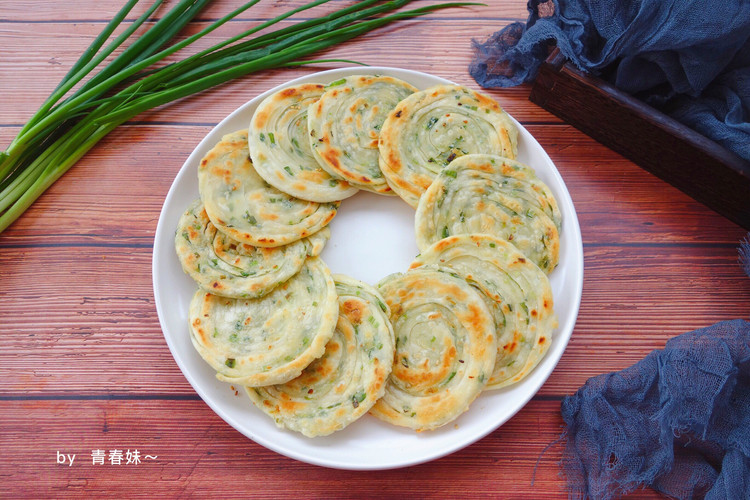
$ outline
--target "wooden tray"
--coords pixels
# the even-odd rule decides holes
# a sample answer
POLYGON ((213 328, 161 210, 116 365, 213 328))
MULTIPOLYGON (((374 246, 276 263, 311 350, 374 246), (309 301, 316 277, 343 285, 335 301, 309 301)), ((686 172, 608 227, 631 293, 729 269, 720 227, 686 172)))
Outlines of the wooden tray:
POLYGON ((582 72, 569 63, 556 48, 541 67, 530 94, 529 99, 577 128, 591 137, 681 190, 690 196, 750 231, 750 163, 711 140, 642 102, 624 93, 605 81, 582 72))

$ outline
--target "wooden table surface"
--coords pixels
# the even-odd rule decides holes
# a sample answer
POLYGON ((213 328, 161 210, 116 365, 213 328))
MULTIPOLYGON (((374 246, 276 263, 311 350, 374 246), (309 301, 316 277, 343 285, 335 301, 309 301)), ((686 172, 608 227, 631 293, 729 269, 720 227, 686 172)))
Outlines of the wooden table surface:
MULTIPOLYGON (((539 454, 561 432, 560 402, 592 376, 630 366, 673 336, 726 319, 749 318, 750 282, 738 266, 737 245, 747 232, 528 101, 529 87, 487 91, 537 138, 558 168, 574 200, 582 232, 585 266, 584 290, 577 323, 566 351, 545 385, 514 418, 475 444, 441 459, 408 468, 374 472, 335 470, 299 462, 263 448, 229 426, 201 400, 173 360, 159 325, 152 288, 151 262, 155 229, 165 195, 184 160, 216 123, 254 96, 289 79, 336 65, 266 71, 136 118, 109 135, 0 236, 0 496, 224 497, 315 498, 370 496, 543 498, 564 496, 564 480, 559 474, 560 445, 539 454), (140 450, 142 463, 93 465, 91 450, 140 450), (77 454, 73 466, 58 464, 58 453, 77 454)), ((0 146, 5 147, 121 4, 119 0, 71 0, 64 2, 0 1, 0 146)), ((472 55, 471 37, 482 39, 511 22, 527 18, 524 0, 487 0, 487 5, 441 11, 417 20, 400 22, 329 51, 324 55, 427 72, 479 89, 466 70, 472 55)), ((211 38, 215 40, 286 10, 292 1, 264 0, 211 38)), ((199 17, 197 27, 241 4, 236 0, 218 0, 199 17)))

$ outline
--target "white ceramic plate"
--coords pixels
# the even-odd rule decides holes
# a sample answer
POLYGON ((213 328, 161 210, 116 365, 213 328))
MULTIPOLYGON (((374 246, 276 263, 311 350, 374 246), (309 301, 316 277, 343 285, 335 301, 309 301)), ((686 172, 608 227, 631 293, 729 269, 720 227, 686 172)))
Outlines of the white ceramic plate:
MULTIPOLYGON (((269 417, 254 408, 240 387, 238 396, 227 384, 216 380, 214 371, 198 355, 190 342, 187 319, 189 302, 197 287, 182 270, 174 251, 174 234, 179 217, 190 203, 198 197, 197 166, 202 157, 227 133, 247 127, 256 105, 276 88, 249 101, 218 124, 200 143, 179 171, 168 193, 160 215, 155 237, 153 260, 153 277, 156 308, 166 341, 177 363, 198 394, 226 422, 252 440, 274 451, 307 463, 342 469, 374 470, 401 467, 425 462, 446 455, 471 444, 499 427, 523 407, 539 389, 553 370, 569 341, 579 308, 583 278, 583 254, 579 224, 570 195, 557 169, 536 140, 519 124, 519 160, 534 167, 538 175, 553 191, 562 213, 563 225, 559 266, 550 275, 559 327, 554 333, 552 345, 546 356, 528 377, 512 387, 483 393, 461 417, 438 430, 419 433, 384 423, 368 415, 333 435, 311 439, 291 431, 279 429, 269 417)), ((344 202, 330 225, 332 237, 321 256, 334 273, 344 273, 373 284, 392 272, 405 272, 417 251, 414 234, 414 210, 398 198, 360 192, 344 202)), ((421 89, 448 81, 431 75, 401 69, 377 67, 354 67, 316 73, 288 82, 285 86, 307 82, 328 83, 351 74, 374 73, 399 77, 421 89)))

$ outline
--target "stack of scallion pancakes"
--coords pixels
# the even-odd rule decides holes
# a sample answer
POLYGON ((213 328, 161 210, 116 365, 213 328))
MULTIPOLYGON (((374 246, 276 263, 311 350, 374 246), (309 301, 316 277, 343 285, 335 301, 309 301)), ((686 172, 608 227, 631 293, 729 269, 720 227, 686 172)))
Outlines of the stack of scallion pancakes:
POLYGON ((537 178, 533 169, 514 160, 517 149, 517 127, 494 100, 461 86, 442 85, 419 91, 408 83, 389 76, 354 75, 326 84, 306 84, 285 88, 262 101, 253 114, 249 129, 225 135, 202 160, 198 168, 200 198, 185 211, 176 230, 176 249, 183 268, 199 286, 188 311, 192 344, 221 380, 244 387, 252 402, 281 426, 311 437, 327 435, 343 428, 369 412, 381 420, 420 431, 434 429, 455 420, 483 390, 503 389, 527 376, 548 351, 556 324, 548 275, 558 263, 561 217, 551 190, 537 178), (328 225, 343 200, 361 189, 384 195, 398 195, 416 209, 415 226, 420 253, 406 272, 387 276, 376 287, 343 275, 333 275, 319 256, 330 236, 328 225))

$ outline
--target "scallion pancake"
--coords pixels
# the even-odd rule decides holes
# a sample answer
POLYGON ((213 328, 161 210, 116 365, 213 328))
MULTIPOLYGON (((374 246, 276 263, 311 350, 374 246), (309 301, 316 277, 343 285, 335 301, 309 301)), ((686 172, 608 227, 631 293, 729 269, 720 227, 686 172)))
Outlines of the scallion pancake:
POLYGON ((265 296, 255 299, 236 299, 217 296, 201 290, 194 295, 189 308, 189 322, 192 343, 203 359, 217 371, 217 379, 240 385, 259 386, 284 383, 300 375, 303 369, 324 353, 325 346, 332 336, 338 316, 338 305, 334 282, 330 272, 319 256, 307 259, 299 272, 265 296))
POLYGON ((256 247, 233 239, 220 231, 211 223, 200 200, 196 200, 183 214, 179 221, 175 236, 175 248, 183 269, 201 288, 216 295, 237 298, 255 298, 266 294, 298 272, 309 255, 318 255, 330 236, 330 231, 327 227, 311 236, 279 247, 269 248, 256 247))
POLYGON ((394 366, 383 397, 373 406, 371 413, 381 420, 420 431, 433 429, 446 424, 468 409, 469 405, 485 387, 493 371, 497 352, 497 345, 493 319, 484 300, 479 293, 463 279, 436 268, 421 268, 406 273, 388 276, 377 285, 391 311, 391 320, 396 338, 394 366))
POLYGON ((309 106, 318 100, 325 90, 323 85, 308 83, 282 89, 263 100, 253 114, 249 129, 250 154, 258 174, 270 184, 280 190, 300 199, 322 203, 342 200, 351 196, 357 192, 357 188, 323 170, 313 156, 310 146, 307 115, 309 106))
POLYGON ((558 264, 560 240, 559 229, 561 223, 559 210, 551 191, 536 175, 531 168, 517 161, 497 156, 476 154, 458 158, 440 172, 420 200, 415 217, 415 229, 418 248, 423 250, 442 238, 458 234, 491 234, 511 242, 545 272, 550 273, 558 264))
POLYGON ((392 369, 394 350, 394 337, 389 318, 389 312, 380 293, 371 286, 342 275, 334 275, 339 311, 338 322, 333 335, 326 346, 325 353, 306 368, 300 376, 284 384, 262 387, 247 387, 247 393, 255 405, 274 419, 277 425, 299 432, 309 437, 328 435, 343 428, 363 416, 384 393, 386 381, 392 369))
POLYGON ((257 174, 249 157, 246 131, 237 131, 224 137, 202 160, 198 169, 199 189, 207 214, 211 221, 220 231, 234 239, 258 247, 274 247, 285 245, 315 233, 327 225, 336 213, 339 203, 319 203, 302 200, 280 191, 267 183, 257 174))
POLYGON ((439 85, 413 94, 401 101, 386 119, 381 129, 379 146, 380 156, 380 167, 392 189, 411 206, 416 208, 420 197, 438 173, 456 158, 467 154, 478 153, 496 154, 515 159, 517 147, 517 129, 512 120, 493 99, 462 86, 450 85, 439 85))
POLYGON ((493 314, 498 340, 495 367, 487 385, 488 389, 500 388, 515 383, 527 376, 543 357, 551 345, 553 332, 558 324, 553 310, 553 297, 548 278, 540 269, 508 242, 488 234, 452 236, 438 241, 419 255, 409 269, 417 270, 425 266, 439 265, 451 270, 482 292, 493 314))
POLYGON ((317 102, 311 105, 308 114, 308 122, 312 151, 322 168, 335 177, 343 179, 359 188, 382 194, 393 194, 378 165, 378 142, 381 127, 389 112, 403 99, 418 89, 397 78, 379 75, 353 75, 333 82, 326 86, 326 91, 317 102))

